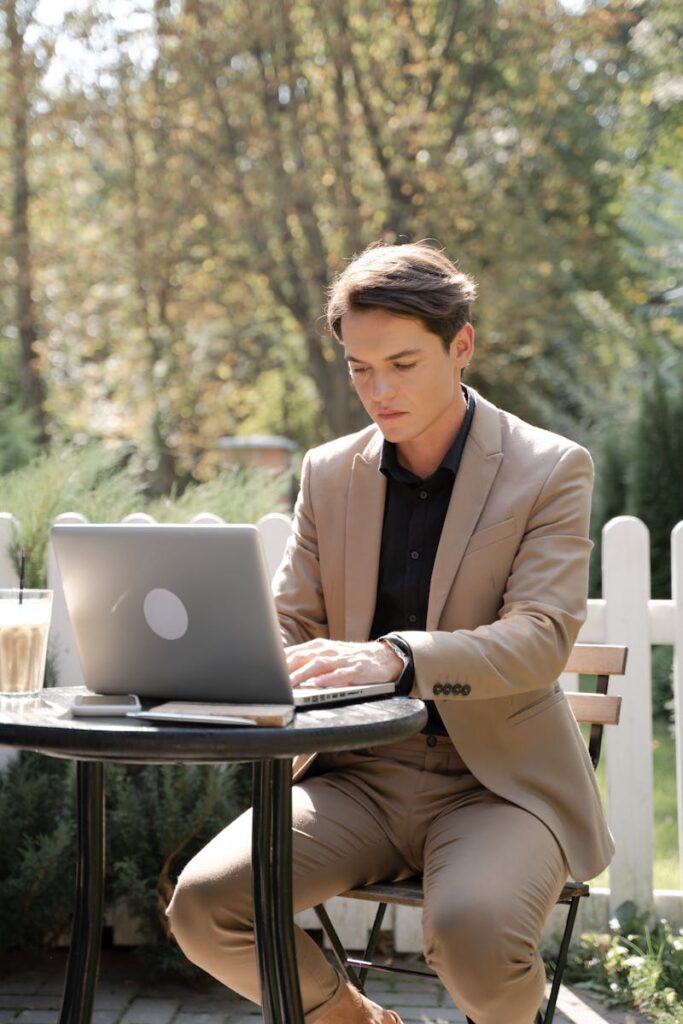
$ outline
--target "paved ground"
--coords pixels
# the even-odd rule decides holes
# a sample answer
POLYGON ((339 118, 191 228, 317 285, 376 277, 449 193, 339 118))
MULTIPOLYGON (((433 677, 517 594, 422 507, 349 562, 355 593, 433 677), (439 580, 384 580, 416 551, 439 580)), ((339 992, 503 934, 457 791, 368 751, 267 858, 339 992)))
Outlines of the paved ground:
MULTIPOLYGON (((208 982, 199 988, 177 982, 150 983, 139 961, 131 954, 122 950, 109 950, 104 954, 92 1024, 258 1024, 263 1020, 257 1007, 233 995, 216 983, 208 982)), ((62 950, 44 954, 39 962, 27 961, 0 969, 0 1024, 56 1024, 61 999, 66 955, 62 950)), ((455 1006, 438 983, 427 980, 379 976, 369 987, 368 994, 383 1006, 397 1010, 406 1024, 463 1024, 465 1017, 455 1006)), ((590 1024, 602 1021, 618 1024, 640 1024, 643 1018, 622 1014, 606 1014, 590 1018, 590 1024)), ((569 1019, 557 1013, 555 1017, 556 1024, 568 1024, 569 1019)))

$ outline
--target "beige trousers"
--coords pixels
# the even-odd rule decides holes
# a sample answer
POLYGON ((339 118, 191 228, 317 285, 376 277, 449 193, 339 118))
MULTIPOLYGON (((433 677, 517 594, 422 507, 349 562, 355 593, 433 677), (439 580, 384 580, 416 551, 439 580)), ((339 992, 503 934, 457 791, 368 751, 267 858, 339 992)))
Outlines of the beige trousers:
MULTIPOLYGON (((478 1024, 532 1024, 544 991, 544 968, 538 949, 541 929, 567 878, 566 862, 552 833, 538 818, 486 790, 467 769, 448 738, 418 736, 397 745, 318 757, 316 774, 293 787, 293 903, 297 913, 354 886, 424 873, 423 939, 425 956, 460 1009, 478 1024)), ((169 911, 172 932, 188 958, 235 991, 253 1001, 260 1002, 253 928, 251 885, 251 812, 247 812, 222 831, 189 863, 181 875, 169 911)), ((301 928, 294 929, 303 1007, 307 1024, 311 1024, 331 1008, 341 992, 340 977, 315 942, 301 928)))

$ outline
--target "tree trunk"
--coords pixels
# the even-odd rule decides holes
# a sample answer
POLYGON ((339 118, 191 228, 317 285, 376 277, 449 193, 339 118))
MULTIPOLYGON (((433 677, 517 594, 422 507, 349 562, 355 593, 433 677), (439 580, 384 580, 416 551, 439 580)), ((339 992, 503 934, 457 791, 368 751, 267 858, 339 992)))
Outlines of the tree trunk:
POLYGON ((16 316, 20 346, 20 376, 22 405, 33 414, 41 444, 48 441, 44 404, 46 395, 45 384, 39 368, 35 346, 37 335, 35 308, 32 296, 33 283, 28 215, 30 196, 28 172, 28 119, 29 101, 23 35, 19 27, 15 0, 8 0, 6 7, 6 27, 10 48, 10 104, 12 183, 13 194, 12 213, 12 246, 16 269, 16 316))
POLYGON ((335 342, 332 359, 324 358, 320 336, 315 332, 307 331, 307 340, 310 363, 310 371, 321 399, 323 418, 332 437, 339 437, 362 428, 369 422, 350 382, 347 365, 343 357, 340 346, 335 342))

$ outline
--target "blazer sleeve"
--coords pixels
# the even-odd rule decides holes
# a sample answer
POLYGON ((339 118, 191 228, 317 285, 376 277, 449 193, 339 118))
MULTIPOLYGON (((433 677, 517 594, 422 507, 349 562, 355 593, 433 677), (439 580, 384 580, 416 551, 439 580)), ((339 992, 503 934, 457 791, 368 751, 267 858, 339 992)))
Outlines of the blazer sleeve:
POLYGON ((317 531, 311 495, 311 475, 312 471, 310 453, 306 454, 302 463, 301 484, 294 512, 292 533, 288 541, 282 561, 273 579, 273 591, 283 640, 286 645, 300 643, 317 638, 327 638, 329 633, 321 580, 317 531))
POLYGON ((415 675, 411 696, 452 701, 503 697, 551 685, 563 670, 586 613, 589 559, 592 545, 588 537, 593 471, 592 459, 585 449, 573 445, 555 462, 531 509, 522 540, 510 570, 497 621, 468 630, 420 632, 399 631, 413 651, 415 675), (451 683, 444 694, 443 684, 451 683))

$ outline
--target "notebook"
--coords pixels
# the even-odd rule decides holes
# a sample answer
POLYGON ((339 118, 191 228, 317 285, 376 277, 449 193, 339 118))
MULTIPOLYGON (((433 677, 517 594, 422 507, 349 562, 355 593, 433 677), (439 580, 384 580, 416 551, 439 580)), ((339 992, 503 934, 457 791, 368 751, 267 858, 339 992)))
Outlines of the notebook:
POLYGON ((56 524, 50 532, 87 689, 100 694, 136 694, 142 699, 246 705, 287 705, 295 707, 369 698, 395 692, 394 683, 315 689, 291 688, 260 535, 255 526, 218 524, 56 524))

